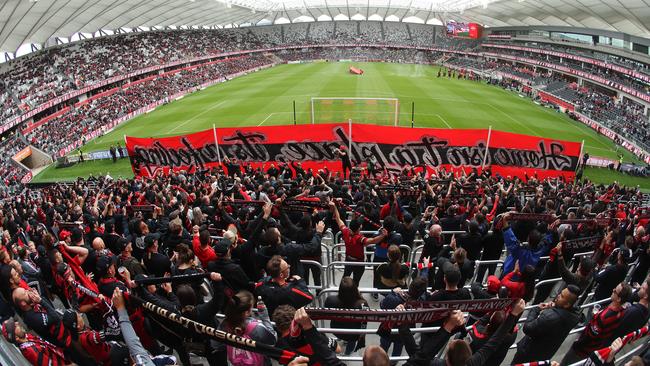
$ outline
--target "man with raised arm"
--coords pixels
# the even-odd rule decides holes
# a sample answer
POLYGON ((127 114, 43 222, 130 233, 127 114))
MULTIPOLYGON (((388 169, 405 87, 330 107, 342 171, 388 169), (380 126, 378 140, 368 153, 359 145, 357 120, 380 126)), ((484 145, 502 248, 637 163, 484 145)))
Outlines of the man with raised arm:
MULTIPOLYGON (((366 246, 379 243, 386 237, 387 233, 385 229, 381 229, 381 234, 372 238, 368 238, 361 234, 362 219, 353 219, 350 223, 349 229, 341 219, 337 208, 335 202, 331 201, 330 206, 334 219, 342 233, 342 237, 344 241, 346 250, 345 262, 364 262, 365 255, 364 250, 366 246)), ((358 285, 365 269, 364 266, 345 265, 343 277, 352 275, 354 282, 358 285)))

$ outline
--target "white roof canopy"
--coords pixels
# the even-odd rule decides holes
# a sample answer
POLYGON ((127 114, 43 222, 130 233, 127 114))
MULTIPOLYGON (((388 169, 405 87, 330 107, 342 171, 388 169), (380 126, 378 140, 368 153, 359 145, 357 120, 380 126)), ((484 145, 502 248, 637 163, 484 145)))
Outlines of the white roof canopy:
POLYGON ((113 30, 122 28, 180 26, 218 26, 266 23, 274 23, 279 20, 286 22, 325 19, 355 19, 417 21, 432 24, 443 24, 450 19, 484 24, 488 26, 512 26, 543 25, 594 28, 626 33, 650 39, 650 0, 439 0, 162 0, 7 0, 0 3, 0 50, 13 53, 23 44, 44 44, 53 37, 68 38, 80 32, 90 34, 103 30, 113 30))

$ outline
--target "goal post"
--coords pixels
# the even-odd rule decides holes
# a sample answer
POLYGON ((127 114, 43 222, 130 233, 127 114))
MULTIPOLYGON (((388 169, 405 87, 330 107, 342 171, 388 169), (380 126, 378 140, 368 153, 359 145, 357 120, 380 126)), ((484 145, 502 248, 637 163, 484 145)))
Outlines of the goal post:
POLYGON ((331 123, 346 122, 350 120, 359 123, 366 123, 399 126, 399 107, 400 103, 398 98, 377 98, 343 97, 312 97, 310 101, 310 111, 312 124, 321 123, 331 123))

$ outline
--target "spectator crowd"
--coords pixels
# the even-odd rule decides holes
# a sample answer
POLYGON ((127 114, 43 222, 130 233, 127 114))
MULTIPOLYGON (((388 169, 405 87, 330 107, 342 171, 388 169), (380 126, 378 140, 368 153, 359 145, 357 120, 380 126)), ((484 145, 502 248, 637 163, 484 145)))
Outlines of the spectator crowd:
MULTIPOLYGON (((526 181, 491 174, 490 170, 455 173, 442 170, 430 173, 406 166, 398 175, 379 170, 346 180, 337 172, 304 170, 298 162, 254 168, 235 159, 226 159, 223 168, 130 180, 94 179, 30 190, 3 202, 0 212, 0 315, 2 335, 33 365, 121 365, 132 361, 139 365, 192 364, 192 355, 204 358, 211 365, 268 365, 270 353, 258 353, 201 334, 143 306, 150 303, 172 314, 264 344, 300 354, 322 365, 344 365, 339 357, 361 352, 365 365, 390 365, 388 354, 405 356, 407 365, 491 365, 556 360, 568 365, 606 347, 613 357, 624 341, 620 338, 648 324, 648 271, 650 267, 648 196, 634 189, 529 177, 526 181), (304 307, 328 307, 355 311, 378 309, 402 311, 412 301, 480 300, 494 298, 515 298, 511 308, 487 313, 454 311, 426 327, 437 327, 415 340, 416 324, 379 324, 377 343, 361 338, 363 323, 331 322, 331 334, 318 331, 304 307), (342 278, 321 275, 333 260, 344 260, 342 278), (361 294, 360 287, 370 277, 374 290, 361 294), (590 246, 578 246, 576 240, 597 237, 590 246)), ((648 365, 650 355, 641 352, 634 364, 648 365)), ((303 356, 291 362, 292 366, 307 364, 303 356)))

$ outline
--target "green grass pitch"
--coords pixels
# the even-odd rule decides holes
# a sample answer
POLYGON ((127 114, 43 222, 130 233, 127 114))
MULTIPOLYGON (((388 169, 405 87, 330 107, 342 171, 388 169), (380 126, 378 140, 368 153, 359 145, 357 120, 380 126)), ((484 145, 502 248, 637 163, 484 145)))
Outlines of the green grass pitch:
MULTIPOLYGON (((549 137, 578 142, 585 140, 585 149, 590 155, 616 159, 621 151, 627 161, 637 161, 634 156, 584 125, 571 120, 565 115, 532 103, 529 99, 499 88, 471 81, 442 78, 437 78, 438 66, 380 63, 336 63, 282 65, 232 80, 189 95, 182 99, 160 107, 119 126, 112 132, 90 142, 82 149, 85 153, 97 150, 106 150, 112 144, 123 143, 123 135, 142 137, 178 135, 221 126, 253 126, 293 124, 293 101, 296 102, 297 124, 311 123, 310 97, 344 97, 399 98, 400 104, 400 126, 410 126, 411 114, 411 103, 415 102, 415 126, 439 128, 488 128, 530 135, 549 137), (364 69, 365 75, 350 75, 347 70, 351 64, 364 69)), ((82 176, 108 174, 114 177, 132 177, 129 161, 125 159, 115 164, 109 161, 89 162, 62 169, 48 168, 35 178, 34 182, 69 180, 82 176)), ((588 169, 585 175, 605 183, 617 180, 626 185, 640 185, 650 189, 650 179, 635 178, 599 169, 588 169)), ((370 105, 363 109, 374 123, 382 122, 378 113, 388 114, 389 107, 370 105)), ((345 120, 342 112, 330 111, 326 118, 345 120)), ((388 124, 393 121, 387 116, 384 123, 388 124)))

